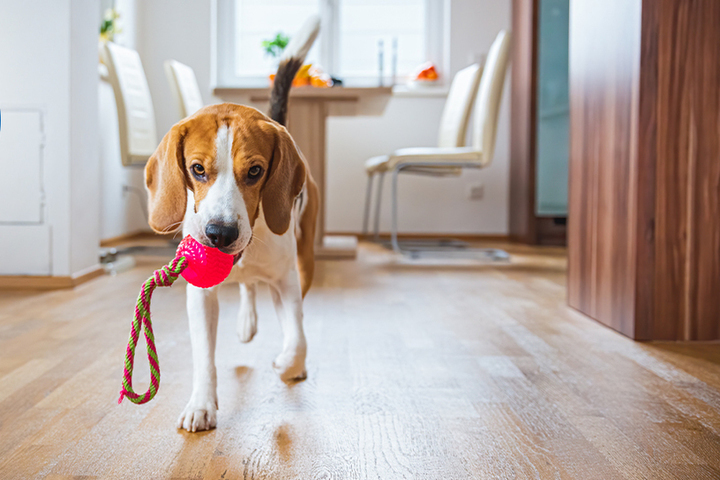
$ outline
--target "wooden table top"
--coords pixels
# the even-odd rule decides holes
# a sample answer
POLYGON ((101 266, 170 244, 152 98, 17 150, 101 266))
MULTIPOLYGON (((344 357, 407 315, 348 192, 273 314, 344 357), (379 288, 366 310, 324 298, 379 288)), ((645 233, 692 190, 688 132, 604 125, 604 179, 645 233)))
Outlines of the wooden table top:
MULTIPOLYGON (((305 87, 296 87, 291 90, 290 98, 314 98, 331 100, 338 99, 358 98, 369 96, 388 96, 392 94, 393 87, 388 86, 386 87, 337 87, 327 88, 305 87)), ((239 95, 248 96, 254 99, 261 100, 269 99, 270 95, 270 86, 266 87, 218 87, 213 90, 214 95, 221 97, 228 95, 239 95)))

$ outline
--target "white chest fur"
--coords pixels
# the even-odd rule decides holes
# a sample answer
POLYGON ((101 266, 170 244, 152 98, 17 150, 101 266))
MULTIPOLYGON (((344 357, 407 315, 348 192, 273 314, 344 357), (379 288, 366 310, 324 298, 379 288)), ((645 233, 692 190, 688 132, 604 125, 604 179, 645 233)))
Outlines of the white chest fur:
MULTIPOLYGON (((286 276, 288 271, 294 267, 297 257, 297 249, 294 228, 290 228, 282 235, 277 235, 270 231, 267 225, 261 208, 260 212, 253 228, 253 237, 250 244, 231 273, 227 281, 243 283, 254 283, 259 281, 267 283, 272 283, 286 276)), ((295 217, 290 224, 295 225, 295 217)))

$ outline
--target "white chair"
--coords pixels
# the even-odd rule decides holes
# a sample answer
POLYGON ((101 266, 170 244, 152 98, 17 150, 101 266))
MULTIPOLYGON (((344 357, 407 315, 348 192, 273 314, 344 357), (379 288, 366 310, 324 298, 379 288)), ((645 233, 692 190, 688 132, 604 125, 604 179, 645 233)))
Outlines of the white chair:
MULTIPOLYGON (((461 70, 454 76, 442 114, 438 139, 438 148, 452 148, 464 146, 473 104, 475 100, 483 68, 478 64, 474 64, 461 70)), ((391 169, 390 155, 384 155, 371 158, 366 162, 365 167, 368 177, 363 226, 363 234, 367 235, 368 231, 373 183, 375 176, 379 176, 379 183, 377 187, 375 211, 374 236, 377 241, 379 237, 379 218, 383 178, 386 172, 391 169)), ((462 171, 456 168, 448 174, 458 174, 462 171)))
POLYGON ((124 166, 143 166, 154 152, 158 144, 156 131, 154 110, 147 81, 139 55, 136 51, 113 43, 108 41, 103 47, 102 52, 103 62, 108 70, 108 78, 113 88, 118 114, 121 157, 124 166))
POLYGON ((185 118, 193 114, 204 106, 201 93, 196 78, 195 74, 192 68, 175 60, 166 60, 164 64, 165 73, 178 106, 179 111, 181 118, 185 118))
MULTIPOLYGON (((474 106, 474 118, 472 134, 472 145, 468 147, 463 146, 428 148, 408 148, 397 150, 381 162, 375 159, 370 159, 366 166, 369 171, 373 169, 382 174, 392 172, 391 244, 394 250, 401 253, 418 253, 425 248, 412 249, 405 252, 400 246, 397 237, 397 193, 398 177, 400 173, 412 173, 436 176, 456 175, 465 168, 481 169, 489 166, 493 158, 495 146, 498 118, 509 58, 510 34, 503 30, 497 36, 489 50, 474 106)), ((508 254, 494 249, 489 252, 494 258, 505 258, 508 254)))

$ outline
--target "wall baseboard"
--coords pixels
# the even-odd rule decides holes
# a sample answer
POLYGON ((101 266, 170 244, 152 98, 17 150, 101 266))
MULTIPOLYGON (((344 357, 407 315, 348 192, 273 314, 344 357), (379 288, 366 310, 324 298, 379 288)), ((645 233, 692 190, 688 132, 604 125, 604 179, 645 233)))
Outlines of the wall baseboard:
MULTIPOLYGON (((472 234, 460 233, 456 234, 450 233, 399 233, 398 238, 402 240, 448 238, 466 241, 480 241, 507 242, 511 238, 506 234, 472 234)), ((358 232, 326 232, 326 235, 334 235, 355 236, 360 240, 373 238, 373 232, 366 235, 358 232)), ((380 232, 379 237, 384 240, 390 240, 390 232, 380 232)))
POLYGON ((17 290, 21 289, 34 290, 45 290, 70 289, 100 276, 104 274, 104 268, 98 264, 89 268, 79 272, 71 276, 49 276, 13 275, 4 275, 0 276, 0 290, 17 290))
POLYGON ((125 234, 118 236, 100 240, 100 246, 106 248, 115 247, 129 242, 152 239, 171 239, 176 233, 163 234, 159 234, 152 231, 143 230, 125 234))

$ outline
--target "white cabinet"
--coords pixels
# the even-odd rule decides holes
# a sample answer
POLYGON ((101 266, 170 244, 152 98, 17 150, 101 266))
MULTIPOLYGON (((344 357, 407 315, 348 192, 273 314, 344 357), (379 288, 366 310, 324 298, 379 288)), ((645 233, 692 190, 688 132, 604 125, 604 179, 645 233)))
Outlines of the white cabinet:
POLYGON ((42 149, 43 143, 42 118, 40 110, 9 110, 3 109, 0 130, 0 169, 3 179, 3 186, 0 190, 0 223, 40 224, 43 219, 42 149))
POLYGON ((43 170, 43 151, 44 139, 42 110, 35 108, 1 108, 0 113, 0 169, 3 179, 0 189, 0 275, 51 275, 51 230, 45 217, 43 170))

